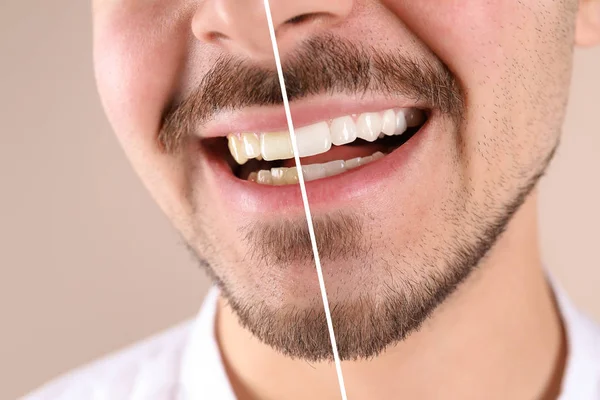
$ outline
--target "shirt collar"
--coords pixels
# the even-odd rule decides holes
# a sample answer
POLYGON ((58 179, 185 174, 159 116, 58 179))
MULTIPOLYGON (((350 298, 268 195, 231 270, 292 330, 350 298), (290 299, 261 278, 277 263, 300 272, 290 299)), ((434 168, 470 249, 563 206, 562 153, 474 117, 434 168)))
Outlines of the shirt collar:
POLYGON ((550 279, 564 326, 567 342, 567 360, 563 377, 561 394, 558 400, 600 399, 600 329, 574 306, 560 285, 550 279))
POLYGON ((215 320, 217 307, 218 289, 212 287, 207 295, 191 331, 188 343, 183 353, 179 385, 181 389, 178 400, 201 399, 235 400, 236 398, 229 382, 216 338, 215 329, 215 320))
MULTIPOLYGON (((190 333, 189 340, 183 354, 179 381, 180 393, 178 400, 205 398, 216 398, 224 400, 235 400, 235 396, 226 373, 215 334, 215 320, 217 307, 218 289, 212 287, 205 299, 203 305, 190 333)), ((567 400, 600 399, 600 331, 594 323, 576 309, 562 289, 556 282, 551 279, 549 281, 553 289, 565 329, 568 347, 567 361, 563 377, 561 394, 558 400, 567 400)))

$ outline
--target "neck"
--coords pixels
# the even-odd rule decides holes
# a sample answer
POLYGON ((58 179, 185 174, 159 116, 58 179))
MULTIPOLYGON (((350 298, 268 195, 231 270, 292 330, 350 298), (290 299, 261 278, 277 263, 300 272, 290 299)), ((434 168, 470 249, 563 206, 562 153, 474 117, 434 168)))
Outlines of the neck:
MULTIPOLYGON (((403 398, 436 399, 441 397, 452 399, 507 399, 555 398, 560 382, 565 356, 564 336, 559 316, 541 264, 537 239, 536 195, 532 194, 517 213, 486 259, 468 279, 432 316, 419 331, 373 360, 341 363, 348 397, 357 399, 380 398, 395 398, 401 393, 403 398)), ((228 373, 239 399, 328 399, 340 397, 334 363, 310 364, 300 360, 290 360, 261 343, 241 327, 232 311, 220 300, 217 324, 217 333, 228 373)))

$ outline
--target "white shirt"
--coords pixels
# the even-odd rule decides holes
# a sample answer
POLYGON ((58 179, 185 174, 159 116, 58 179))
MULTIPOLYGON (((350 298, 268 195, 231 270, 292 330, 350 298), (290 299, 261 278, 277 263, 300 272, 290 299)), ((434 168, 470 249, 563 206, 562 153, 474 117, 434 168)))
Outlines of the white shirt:
MULTIPOLYGON (((207 296, 196 320, 186 322, 118 353, 74 372, 43 387, 38 391, 23 398, 24 400, 235 400, 235 396, 228 380, 214 333, 214 323, 218 290, 212 289, 207 296)), ((566 330, 568 345, 568 357, 559 400, 600 400, 600 329, 574 307, 560 289, 554 288, 566 330)))

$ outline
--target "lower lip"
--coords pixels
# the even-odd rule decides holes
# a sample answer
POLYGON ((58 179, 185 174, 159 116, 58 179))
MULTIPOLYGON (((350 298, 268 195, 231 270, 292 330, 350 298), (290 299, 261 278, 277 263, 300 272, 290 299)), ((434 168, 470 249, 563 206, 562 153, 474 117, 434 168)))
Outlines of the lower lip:
MULTIPOLYGON (((409 140, 391 153, 380 159, 358 168, 333 176, 305 183, 309 204, 312 210, 323 209, 330 207, 339 207, 342 203, 350 201, 359 201, 383 190, 388 184, 390 179, 394 178, 394 185, 402 185, 411 170, 410 164, 416 161, 416 155, 432 131, 433 114, 427 123, 409 140)), ((222 200, 228 207, 248 213, 298 212, 302 210, 303 204, 299 185, 286 185, 280 186, 264 185, 240 179, 235 176, 224 159, 213 155, 208 155, 210 167, 215 175, 215 179, 222 200)))

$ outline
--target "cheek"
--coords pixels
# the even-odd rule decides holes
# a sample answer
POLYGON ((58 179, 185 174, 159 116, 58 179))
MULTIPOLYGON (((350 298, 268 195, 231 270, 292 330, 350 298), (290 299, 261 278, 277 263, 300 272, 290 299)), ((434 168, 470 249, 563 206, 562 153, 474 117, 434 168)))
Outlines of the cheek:
POLYGON ((473 83, 494 78, 490 74, 499 74, 498 68, 484 68, 493 65, 500 66, 505 52, 503 46, 506 41, 503 24, 509 19, 502 16, 509 11, 507 6, 508 2, 496 1, 484 2, 480 0, 450 1, 428 0, 413 1, 403 0, 392 1, 388 5, 430 49, 440 58, 461 81, 466 90, 473 83))
POLYGON ((184 192, 185 176, 181 163, 161 152, 157 140, 163 110, 174 88, 187 51, 187 40, 186 27, 179 18, 167 18, 167 10, 159 10, 154 7, 140 7, 136 10, 115 7, 110 12, 104 11, 94 17, 94 64, 99 93, 111 126, 134 168, 163 210, 175 219, 190 212, 182 198, 184 192))
POLYGON ((545 57, 549 52, 562 51, 558 46, 572 43, 572 30, 577 4, 576 0, 418 0, 389 0, 387 4, 409 27, 414 33, 430 47, 463 82, 467 87, 499 80, 507 71, 514 67, 510 61, 518 59, 521 63, 539 66, 555 57, 545 57))
POLYGON ((184 33, 185 27, 177 21, 155 15, 160 11, 152 8, 141 8, 132 12, 120 9, 113 13, 103 13, 102 18, 95 20, 94 39, 94 56, 96 75, 100 94, 108 116, 120 140, 129 140, 149 142, 153 139, 159 128, 160 118, 166 102, 172 94, 187 48, 187 38, 184 33), (140 137, 128 137, 133 134, 140 137))
POLYGON ((476 171, 489 168, 491 163, 498 165, 504 163, 527 162, 537 155, 542 156, 555 141, 563 116, 570 71, 570 56, 576 0, 460 0, 445 1, 435 0, 391 0, 387 4, 432 51, 446 64, 459 81, 465 93, 467 106, 467 123, 461 135, 465 154, 476 171))

